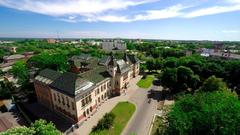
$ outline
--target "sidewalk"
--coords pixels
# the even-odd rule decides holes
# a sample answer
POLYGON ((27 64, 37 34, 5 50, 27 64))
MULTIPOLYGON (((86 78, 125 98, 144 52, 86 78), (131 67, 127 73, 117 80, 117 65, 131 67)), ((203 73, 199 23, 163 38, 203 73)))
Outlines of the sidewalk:
POLYGON ((91 131, 92 129, 104 115, 106 113, 111 111, 115 106, 118 102, 124 101, 128 101, 129 99, 135 92, 138 88, 139 87, 135 84, 141 79, 142 76, 137 76, 139 77, 133 78, 130 82, 130 86, 126 92, 126 95, 123 94, 123 95, 116 97, 111 98, 106 101, 98 108, 96 113, 84 122, 79 128, 74 130, 74 132, 69 134, 70 135, 88 135, 91 131))

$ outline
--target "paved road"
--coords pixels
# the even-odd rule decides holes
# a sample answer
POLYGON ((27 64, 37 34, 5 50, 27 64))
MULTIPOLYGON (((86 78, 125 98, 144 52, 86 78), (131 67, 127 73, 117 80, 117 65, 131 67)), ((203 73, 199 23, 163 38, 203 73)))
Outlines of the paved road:
MULTIPOLYGON (((134 134, 141 135, 147 135, 148 132, 150 127, 153 116, 157 109, 157 102, 159 95, 149 96, 150 90, 147 90, 139 88, 131 98, 130 96, 130 101, 131 101, 137 105, 137 110, 130 122, 129 122, 127 127, 125 129, 122 134, 125 135, 130 135, 134 133, 134 134), (151 102, 149 102, 150 100, 151 97, 151 102)), ((155 90, 160 88, 157 86, 152 86, 152 88, 150 88, 155 90)))

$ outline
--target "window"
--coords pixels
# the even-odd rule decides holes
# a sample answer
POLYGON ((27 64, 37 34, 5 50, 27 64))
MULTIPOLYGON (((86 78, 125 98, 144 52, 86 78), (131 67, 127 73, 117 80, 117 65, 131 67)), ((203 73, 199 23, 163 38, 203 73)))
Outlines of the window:
POLYGON ((57 94, 58 98, 58 102, 60 103, 60 98, 59 93, 57 94))
POLYGON ((99 94, 99 87, 97 90, 97 94, 99 94))
POLYGON ((128 74, 126 74, 123 76, 123 80, 126 80, 128 78, 128 74))
POLYGON ((104 91, 106 88, 106 84, 104 84, 104 91))
POLYGON ((75 110, 75 105, 73 101, 72 104, 72 110, 75 110))
POLYGON ((69 100, 66 96, 67 107, 69 108, 70 107, 69 102, 69 100))
POLYGON ((85 99, 84 99, 80 102, 82 102, 82 107, 86 106, 85 105, 85 99))
POLYGON ((64 95, 63 97, 62 95, 62 104, 65 105, 64 95))
POLYGON ((54 92, 54 99, 56 102, 56 94, 54 92))

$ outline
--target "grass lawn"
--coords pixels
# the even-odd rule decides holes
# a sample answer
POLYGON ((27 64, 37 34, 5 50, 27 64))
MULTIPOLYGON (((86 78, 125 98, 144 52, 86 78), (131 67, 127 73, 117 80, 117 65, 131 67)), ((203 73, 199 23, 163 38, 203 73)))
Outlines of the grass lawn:
POLYGON ((115 114, 116 118, 115 116, 113 127, 108 130, 104 130, 99 132, 91 132, 90 135, 120 135, 122 131, 127 124, 129 120, 135 111, 136 109, 134 104, 127 102, 121 102, 119 103, 115 106, 111 112, 115 114))
POLYGON ((148 76, 144 79, 142 79, 136 84, 141 88, 149 88, 151 86, 154 79, 154 76, 152 75, 146 75, 148 76))

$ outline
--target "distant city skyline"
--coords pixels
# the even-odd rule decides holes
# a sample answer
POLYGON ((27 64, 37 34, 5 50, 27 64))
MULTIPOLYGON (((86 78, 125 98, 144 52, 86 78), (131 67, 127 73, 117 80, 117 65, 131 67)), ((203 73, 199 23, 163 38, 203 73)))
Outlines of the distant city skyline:
POLYGON ((240 0, 223 0, 219 1, 215 0, 43 0, 39 1, 33 0, 0 0, 0 37, 33 38, 130 38, 153 39, 180 40, 199 40, 240 41, 240 0))

